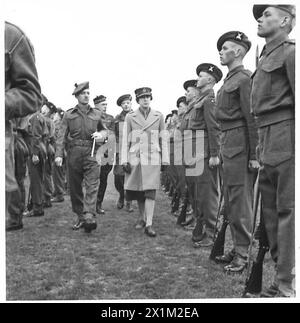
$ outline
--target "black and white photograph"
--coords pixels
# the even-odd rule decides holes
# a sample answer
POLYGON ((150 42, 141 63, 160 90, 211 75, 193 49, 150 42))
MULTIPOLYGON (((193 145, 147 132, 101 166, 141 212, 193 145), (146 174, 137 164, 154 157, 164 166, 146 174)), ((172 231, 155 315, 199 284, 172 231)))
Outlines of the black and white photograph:
MULTIPOLYGON (((251 302, 297 302, 296 261, 299 251, 295 218, 295 84, 296 4, 275 1, 268 5, 261 1, 137 0, 72 0, 4 0, 2 14, 2 40, 5 96, 5 121, 2 125, 5 151, 2 161, 2 202, 1 269, 0 300, 6 302, 61 302, 156 303, 251 302)), ((144 312, 146 317, 200 317, 196 306, 186 307, 144 312)), ((110 307, 99 316, 103 318, 123 318, 119 312, 110 307)), ((127 321, 137 318, 138 312, 128 310, 127 321)))

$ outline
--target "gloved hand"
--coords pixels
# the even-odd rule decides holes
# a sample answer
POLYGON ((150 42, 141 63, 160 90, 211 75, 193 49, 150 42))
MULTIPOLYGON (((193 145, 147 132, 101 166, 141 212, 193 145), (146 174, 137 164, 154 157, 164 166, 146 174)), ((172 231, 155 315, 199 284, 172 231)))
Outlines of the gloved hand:
POLYGON ((125 172, 129 174, 131 173, 131 167, 130 163, 126 162, 128 163, 123 164, 122 167, 124 171, 125 172))
POLYGON ((59 157, 56 157, 55 159, 55 163, 57 167, 61 167, 63 163, 63 158, 59 157))

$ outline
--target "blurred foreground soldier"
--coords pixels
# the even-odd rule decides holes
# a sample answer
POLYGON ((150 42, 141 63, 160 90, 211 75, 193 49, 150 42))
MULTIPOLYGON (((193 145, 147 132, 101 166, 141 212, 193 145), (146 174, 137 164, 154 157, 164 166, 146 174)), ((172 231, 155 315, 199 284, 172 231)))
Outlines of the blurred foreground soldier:
POLYGON ((95 219, 96 213, 96 209, 97 195, 99 183, 100 167, 95 157, 96 153, 92 154, 93 140, 103 140, 104 135, 99 131, 104 128, 102 124, 100 112, 89 105, 89 82, 79 84, 75 84, 75 89, 73 93, 78 101, 78 104, 73 108, 65 112, 57 140, 56 157, 55 161, 58 166, 62 166, 66 141, 66 136, 68 141, 68 153, 69 176, 70 194, 73 212, 77 214, 77 222, 73 227, 74 231, 83 227, 88 233, 97 228, 97 223, 95 219), (85 188, 85 196, 83 193, 83 181, 85 188))
MULTIPOLYGON (((120 209, 124 208, 125 192, 124 187, 125 173, 121 164, 120 163, 120 153, 122 149, 121 145, 122 141, 123 128, 126 115, 133 110, 131 109, 132 103, 132 96, 129 94, 125 94, 118 98, 117 105, 121 107, 123 111, 115 117, 115 132, 117 149, 115 165, 113 170, 114 174, 114 181, 115 187, 119 194, 119 198, 117 204, 117 208, 120 209)), ((130 201, 126 201, 125 208, 127 212, 133 212, 130 201)))
MULTIPOLYGON (((66 176, 66 153, 64 150, 63 163, 61 167, 57 166, 55 162, 53 164, 53 182, 54 188, 53 197, 51 200, 52 203, 59 203, 64 201, 65 186, 66 176)), ((57 108, 53 118, 54 128, 54 139, 55 137, 54 143, 55 151, 56 149, 56 143, 58 136, 59 130, 61 126, 62 122, 62 119, 64 115, 64 111, 60 108, 57 108)))
MULTIPOLYGON (((187 130, 192 131, 192 157, 196 158, 196 162, 192 163, 188 160, 184 159, 186 171, 186 180, 196 221, 196 225, 192 234, 192 240, 195 248, 202 247, 210 247, 213 243, 214 228, 216 220, 218 205, 217 168, 220 162, 219 157, 219 128, 215 118, 215 97, 213 88, 218 81, 222 78, 222 73, 216 65, 203 63, 199 65, 196 70, 198 77, 198 81, 194 80, 186 81, 183 86, 186 91, 186 97, 188 105, 187 111, 183 118, 181 128, 184 132, 186 137, 187 130), (197 147, 197 135, 201 134, 204 138, 204 147, 197 147), (196 171, 198 162, 203 163, 203 170, 200 175, 196 171), (200 150, 200 156, 196 156, 196 152, 200 150)), ((187 149, 186 142, 184 149, 187 149)))
POLYGON ((121 163, 124 167, 125 175, 125 181, 126 199, 131 201, 137 199, 140 213, 140 218, 136 225, 136 229, 140 229, 145 228, 145 234, 155 238, 156 234, 152 227, 152 223, 155 204, 156 190, 158 190, 160 185, 160 176, 161 164, 169 163, 167 148, 167 144, 162 132, 164 129, 164 119, 161 113, 150 108, 150 102, 152 98, 151 88, 145 87, 135 90, 136 98, 139 108, 126 116, 123 132, 123 137, 121 163))
POLYGON ((262 199, 264 221, 267 233, 272 257, 276 265, 277 273, 272 286, 261 296, 270 297, 295 297, 295 288, 294 284, 295 274, 295 212, 294 208, 295 198, 295 117, 295 42, 288 37, 295 23, 295 7, 291 5, 254 5, 253 10, 254 16, 258 23, 258 36, 266 40, 257 69, 253 76, 251 99, 251 107, 254 114, 259 131, 259 147, 262 166, 260 173, 260 188, 262 199))
MULTIPOLYGON (((97 198, 97 203, 96 210, 98 214, 106 214, 102 206, 107 186, 108 175, 111 171, 113 167, 113 158, 110 159, 111 151, 105 151, 104 156, 101 161, 100 176, 100 180, 97 198)), ((107 99, 104 95, 100 95, 93 99, 95 107, 100 113, 103 126, 108 130, 108 135, 110 136, 114 135, 115 128, 114 123, 114 116, 107 114, 107 99)))
POLYGON ((48 129, 47 134, 44 139, 47 154, 46 157, 44 173, 44 199, 43 203, 44 208, 52 207, 51 199, 54 190, 53 189, 52 170, 55 157, 54 141, 55 131, 54 123, 52 119, 52 115, 56 112, 56 108, 53 103, 52 103, 47 100, 42 107, 41 113, 45 119, 47 128, 48 129))
POLYGON ((20 189, 15 177, 14 142, 13 131, 12 127, 14 118, 21 118, 36 111, 41 105, 42 100, 40 87, 38 79, 33 48, 29 40, 23 32, 16 26, 5 21, 5 167, 6 181, 5 185, 6 197, 6 210, 7 216, 6 231, 22 229, 23 225, 22 220, 22 205, 20 189))
POLYGON ((232 272, 242 272, 246 265, 252 227, 252 209, 254 174, 260 166, 256 160, 257 132, 254 125, 254 120, 250 113, 250 100, 251 72, 243 67, 243 61, 244 57, 251 47, 251 43, 245 34, 239 31, 231 31, 222 35, 217 42, 217 48, 220 54, 220 61, 223 66, 227 66, 229 71, 220 90, 219 89, 217 100, 217 118, 220 124, 222 133, 221 146, 221 152, 223 163, 224 195, 225 207, 226 213, 229 221, 233 243, 233 250, 222 256, 216 257, 216 262, 226 264, 225 271, 232 272))

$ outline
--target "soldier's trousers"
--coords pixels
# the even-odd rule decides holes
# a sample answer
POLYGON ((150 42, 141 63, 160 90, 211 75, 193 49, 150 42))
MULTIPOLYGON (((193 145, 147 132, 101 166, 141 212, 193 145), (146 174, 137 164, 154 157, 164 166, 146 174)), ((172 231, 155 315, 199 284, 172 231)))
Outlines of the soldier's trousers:
POLYGON ((64 198, 63 197, 65 190, 65 180, 66 182, 65 175, 65 170, 66 166, 65 161, 62 166, 63 167, 60 167, 56 166, 55 161, 53 164, 53 181, 54 191, 53 196, 60 198, 64 198))
POLYGON ((253 217, 252 210, 254 173, 250 173, 248 165, 249 161, 248 135, 245 127, 242 127, 229 130, 222 133, 222 144, 221 149, 223 161, 224 200, 226 212, 229 221, 234 249, 236 253, 247 259, 249 245, 250 245, 253 217))
POLYGON ((91 147, 79 146, 74 146, 69 149, 68 154, 68 165, 70 194, 73 212, 77 214, 80 217, 82 217, 84 213, 90 213, 96 215, 96 209, 97 195, 99 183, 100 166, 97 162, 95 157, 90 157, 91 151, 91 147), (85 195, 83 193, 83 189, 82 185, 84 181, 85 195))
POLYGON ((25 187, 24 183, 26 174, 26 163, 27 159, 20 153, 15 153, 15 176, 19 189, 12 192, 7 192, 6 194, 7 212, 7 216, 9 225, 19 225, 22 220, 22 214, 25 208, 25 187))
POLYGON ((101 206, 104 199, 105 193, 106 192, 108 176, 111 171, 113 167, 113 165, 107 164, 102 166, 101 165, 100 176, 100 182, 98 192, 97 201, 97 205, 101 206))
POLYGON ((295 157, 294 153, 295 129, 294 120, 289 120, 259 129, 259 136, 261 159, 263 166, 260 172, 260 189, 262 198, 263 214, 272 257, 277 265, 277 280, 279 284, 279 289, 285 293, 293 293, 294 288, 293 283, 295 276, 295 212, 294 208, 295 200, 295 157))
POLYGON ((197 222, 202 222, 203 226, 203 231, 201 225, 195 226, 198 228, 194 230, 193 235, 195 238, 202 237, 205 232, 208 237, 213 238, 217 215, 218 207, 218 194, 217 173, 217 169, 210 169, 208 165, 208 157, 204 161, 204 165, 203 174, 196 176, 187 176, 186 179, 189 195, 191 202, 195 215, 197 222), (199 232, 198 231, 199 228, 201 228, 199 232))
POLYGON ((180 197, 183 198, 186 196, 187 191, 187 187, 185 173, 185 167, 181 165, 175 165, 176 179, 176 190, 180 193, 180 197))
POLYGON ((53 195, 53 191, 52 172, 52 168, 53 160, 48 158, 45 162, 44 179, 44 201, 48 203, 53 195))
POLYGON ((120 196, 120 199, 123 200, 124 200, 125 196, 124 184, 125 176, 115 175, 114 176, 114 183, 115 187, 118 192, 120 196))
POLYGON ((30 190, 31 198, 33 209, 33 211, 38 213, 43 211, 43 191, 44 169, 44 160, 40 159, 39 163, 35 165, 32 162, 31 156, 28 161, 29 174, 30 180, 30 190))

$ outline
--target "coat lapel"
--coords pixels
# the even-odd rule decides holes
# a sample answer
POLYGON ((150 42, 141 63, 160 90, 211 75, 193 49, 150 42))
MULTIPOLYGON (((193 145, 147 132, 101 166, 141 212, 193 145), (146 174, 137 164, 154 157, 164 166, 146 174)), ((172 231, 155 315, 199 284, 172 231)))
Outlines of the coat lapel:
POLYGON ((147 130, 150 127, 158 120, 160 119, 160 115, 155 111, 151 109, 149 114, 147 120, 143 119, 145 120, 145 126, 143 127, 143 131, 147 130))

